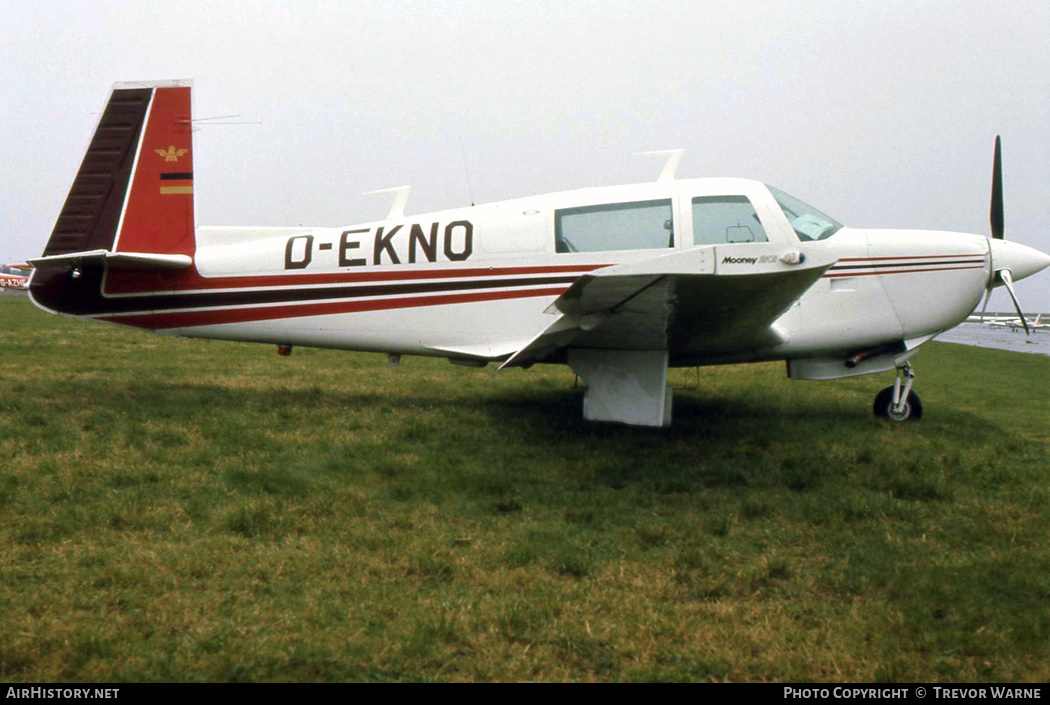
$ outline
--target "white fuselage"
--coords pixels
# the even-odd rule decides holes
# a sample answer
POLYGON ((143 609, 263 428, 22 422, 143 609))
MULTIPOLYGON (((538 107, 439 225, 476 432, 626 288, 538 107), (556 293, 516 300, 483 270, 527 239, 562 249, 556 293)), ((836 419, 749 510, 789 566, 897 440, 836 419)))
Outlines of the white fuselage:
MULTIPOLYGON (((761 268, 761 258, 800 248, 799 236, 764 184, 744 179, 711 178, 577 190, 339 228, 198 228, 195 267, 210 291, 306 290, 313 293, 287 307, 287 316, 258 318, 270 305, 254 303, 222 309, 243 311, 240 321, 209 323, 207 319, 188 319, 193 325, 159 326, 161 330, 182 335, 409 354, 496 360, 517 350, 550 321, 546 309, 574 277, 591 270, 699 247, 711 249, 715 273, 761 268), (579 252, 556 252, 556 212, 606 204, 647 202, 669 198, 674 219, 665 244, 655 247, 579 252), (745 197, 752 203, 768 242, 697 243, 691 204, 696 199, 728 195, 745 197), (332 298, 337 288, 353 296, 332 298)), ((843 229, 827 240, 805 243, 808 248, 819 248, 839 261, 776 322, 785 342, 764 350, 742 349, 712 357, 710 362, 811 357, 930 337, 963 321, 978 302, 989 277, 989 240, 969 234, 843 229)), ((671 364, 703 364, 704 358, 681 350, 672 352, 671 364)))

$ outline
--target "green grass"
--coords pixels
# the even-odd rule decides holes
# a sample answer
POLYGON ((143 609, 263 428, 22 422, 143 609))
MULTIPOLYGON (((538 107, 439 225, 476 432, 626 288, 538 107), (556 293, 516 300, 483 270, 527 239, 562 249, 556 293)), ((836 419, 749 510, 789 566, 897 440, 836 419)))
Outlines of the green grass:
MULTIPOLYGON (((0 681, 569 680, 1046 681, 1050 676, 1050 359, 933 343, 914 360, 927 416, 918 423, 896 426, 874 419, 869 406, 889 374, 828 383, 790 382, 779 364, 701 369, 698 388, 676 392, 673 428, 654 430, 584 423, 571 371, 553 366, 496 373, 410 357, 391 370, 384 356, 301 349, 283 359, 269 346, 177 339, 45 315, 20 298, 0 298, 0 458, 0 681)), ((692 370, 672 374, 677 387, 696 384, 692 370)))

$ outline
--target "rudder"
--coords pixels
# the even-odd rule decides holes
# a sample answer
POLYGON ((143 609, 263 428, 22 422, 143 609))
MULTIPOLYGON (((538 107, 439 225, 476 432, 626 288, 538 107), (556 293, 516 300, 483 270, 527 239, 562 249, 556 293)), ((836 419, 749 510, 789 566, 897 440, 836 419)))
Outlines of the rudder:
POLYGON ((154 87, 149 115, 141 141, 121 223, 114 248, 118 252, 133 252, 193 256, 194 249, 193 157, 190 86, 181 81, 178 85, 165 84, 154 87))

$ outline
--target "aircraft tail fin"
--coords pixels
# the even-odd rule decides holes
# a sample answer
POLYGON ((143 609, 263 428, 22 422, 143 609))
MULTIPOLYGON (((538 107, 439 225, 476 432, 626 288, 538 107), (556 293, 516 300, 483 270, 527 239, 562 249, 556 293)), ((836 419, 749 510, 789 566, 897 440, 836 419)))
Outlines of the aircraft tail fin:
POLYGON ((193 159, 190 87, 188 80, 144 83, 116 83, 41 258, 43 264, 68 262, 72 257, 100 252, 192 256, 194 251, 193 159))

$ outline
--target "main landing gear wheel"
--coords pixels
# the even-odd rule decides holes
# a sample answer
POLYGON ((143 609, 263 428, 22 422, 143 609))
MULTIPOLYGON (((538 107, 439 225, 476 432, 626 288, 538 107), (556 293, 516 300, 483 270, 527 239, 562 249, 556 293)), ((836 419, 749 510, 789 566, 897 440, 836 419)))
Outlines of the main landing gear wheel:
POLYGON ((898 375, 893 385, 885 388, 879 392, 875 399, 873 410, 875 416, 897 422, 916 420, 922 417, 923 410, 922 403, 918 395, 911 389, 914 377, 914 371, 908 363, 897 370, 898 375), (902 390, 901 380, 902 376, 905 380, 902 390))

